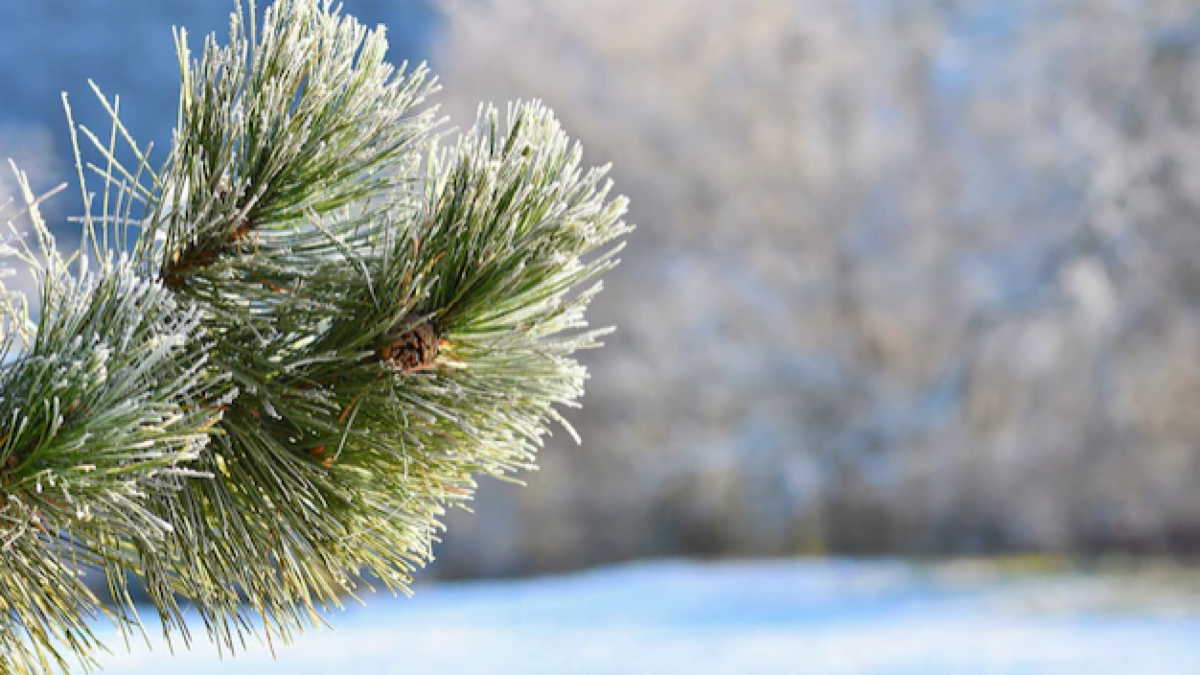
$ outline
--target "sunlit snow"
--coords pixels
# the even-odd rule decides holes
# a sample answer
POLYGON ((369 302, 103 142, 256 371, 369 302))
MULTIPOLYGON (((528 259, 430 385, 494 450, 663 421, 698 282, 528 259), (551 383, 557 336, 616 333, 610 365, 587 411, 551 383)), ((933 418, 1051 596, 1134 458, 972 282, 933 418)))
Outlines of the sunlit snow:
MULTIPOLYGON (((160 644, 153 652, 140 644, 130 654, 119 648, 101 661, 108 673, 133 674, 248 673, 265 674, 540 673, 889 673, 1200 673, 1200 588, 1196 584, 1157 580, 1144 574, 1007 574, 990 565, 966 563, 921 566, 898 562, 787 561, 731 563, 645 563, 561 577, 421 586, 413 600, 376 596, 331 618, 337 631, 316 631, 272 657, 265 646, 220 661, 215 649, 206 643, 172 657, 160 644)), ((107 643, 116 646, 117 637, 106 632, 107 643)))

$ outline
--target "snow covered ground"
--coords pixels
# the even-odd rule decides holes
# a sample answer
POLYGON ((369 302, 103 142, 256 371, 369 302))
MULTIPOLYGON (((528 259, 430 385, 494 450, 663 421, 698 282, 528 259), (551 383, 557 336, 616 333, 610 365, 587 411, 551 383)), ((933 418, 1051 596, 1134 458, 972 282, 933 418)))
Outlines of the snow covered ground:
MULTIPOLYGON (((837 673, 937 674, 942 673, 1200 673, 1200 584, 1190 575, 1050 573, 1013 575, 987 563, 961 563, 924 566, 900 562, 784 561, 706 564, 686 562, 643 563, 560 577, 513 581, 420 586, 414 599, 375 597, 332 618, 336 631, 316 631, 272 657, 264 646, 222 661, 207 643, 173 657, 161 645, 151 651, 141 644, 130 654, 121 649, 101 660, 107 674, 212 673, 387 675, 409 673, 618 673, 622 674, 837 673)), ((106 641, 115 648, 119 638, 106 633, 106 641)))

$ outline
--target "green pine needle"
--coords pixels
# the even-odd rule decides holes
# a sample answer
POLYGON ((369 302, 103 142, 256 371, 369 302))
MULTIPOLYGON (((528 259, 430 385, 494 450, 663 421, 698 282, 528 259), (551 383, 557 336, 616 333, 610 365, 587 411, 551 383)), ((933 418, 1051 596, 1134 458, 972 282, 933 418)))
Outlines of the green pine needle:
POLYGON ((104 180, 99 200, 84 189, 85 252, 62 260, 27 188, 24 214, 39 241, 36 252, 17 243, 3 248, 34 267, 42 314, 32 323, 20 297, 2 292, 5 345, 25 345, 0 371, 0 528, 8 570, 0 584, 0 667, 29 674, 89 661, 97 644, 88 627, 99 613, 130 630, 141 630, 126 584, 132 579, 152 600, 168 639, 191 640, 182 608, 193 606, 217 644, 236 652, 250 635, 287 642, 373 580, 406 593, 414 568, 428 563, 445 509, 469 501, 481 474, 505 479, 534 466, 537 449, 552 422, 572 431, 557 411, 580 398, 587 371, 572 358, 577 349, 596 347, 605 330, 588 330, 583 316, 627 233, 624 198, 610 198, 604 169, 588 169, 548 109, 535 102, 511 106, 504 119, 490 107, 453 147, 439 150, 435 111, 425 101, 435 88, 422 67, 409 71, 386 64, 383 29, 369 31, 324 0, 279 0, 257 25, 254 4, 233 14, 228 47, 209 38, 194 59, 183 30, 176 33, 183 81, 178 124, 170 156, 157 171, 118 118, 119 101, 100 98, 114 120, 107 141, 72 123, 72 138, 90 140, 104 166, 78 162, 81 184, 88 170, 104 180), (102 606, 78 580, 86 570, 105 574, 117 604, 102 606))

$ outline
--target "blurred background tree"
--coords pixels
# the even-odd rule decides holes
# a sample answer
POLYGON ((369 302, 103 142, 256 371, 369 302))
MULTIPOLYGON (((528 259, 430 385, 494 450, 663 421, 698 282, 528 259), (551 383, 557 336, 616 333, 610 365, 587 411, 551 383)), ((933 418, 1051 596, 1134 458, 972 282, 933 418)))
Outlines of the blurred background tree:
MULTIPOLYGON (((597 317, 622 326, 611 350, 593 355, 595 379, 579 424, 591 447, 551 446, 529 490, 491 489, 478 515, 453 524, 441 568, 464 574, 552 569, 650 554, 929 553, 1013 551, 1191 551, 1200 540, 1200 447, 1197 306, 1197 112, 1200 9, 1188 2, 1053 1, 912 2, 779 0, 528 2, 461 2, 451 10, 433 59, 451 89, 483 98, 544 97, 592 150, 613 161, 642 228, 597 317)), ((461 120, 471 99, 457 93, 461 120)))

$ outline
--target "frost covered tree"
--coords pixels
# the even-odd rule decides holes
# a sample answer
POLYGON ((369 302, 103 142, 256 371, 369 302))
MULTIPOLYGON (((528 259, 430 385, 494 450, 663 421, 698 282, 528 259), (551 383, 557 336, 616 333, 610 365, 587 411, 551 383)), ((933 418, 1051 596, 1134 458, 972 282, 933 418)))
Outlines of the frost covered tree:
POLYGON ((803 551, 976 554, 985 551, 1180 552, 1200 549, 1200 275, 1200 4, 1186 0, 828 2, 824 0, 478 0, 453 3, 435 52, 449 113, 468 115, 481 99, 543 96, 592 153, 614 162, 617 181, 631 192, 636 220, 652 223, 589 311, 598 322, 620 324, 619 347, 584 356, 601 375, 589 384, 587 409, 572 421, 602 452, 577 453, 552 441, 539 457, 542 478, 525 491, 480 491, 490 522, 453 515, 441 560, 463 575, 499 570, 563 569, 646 555, 785 555, 803 551))
POLYGON ((436 86, 421 67, 410 71, 387 64, 384 30, 368 30, 324 0, 280 0, 258 20, 253 2, 233 15, 228 47, 209 37, 198 56, 189 51, 186 31, 176 33, 182 80, 177 126, 166 162, 156 165, 119 120, 119 100, 98 95, 114 122, 103 136, 71 122, 83 200, 83 247, 73 256, 59 253, 28 180, 18 171, 25 199, 0 213, 13 232, 3 251, 36 277, 37 303, 11 291, 4 296, 4 347, 9 359, 0 371, 0 532, 4 570, 0 578, 0 670, 29 674, 93 664, 92 620, 106 615, 126 632, 144 631, 131 597, 135 585, 150 599, 170 640, 191 641, 182 608, 195 608, 212 639, 232 652, 248 633, 285 642, 370 582, 404 592, 414 568, 428 561, 445 509, 471 499, 479 475, 507 478, 534 465, 535 452, 552 421, 568 427, 556 408, 575 404, 587 374, 571 354, 596 345, 604 330, 587 330, 583 314, 620 247, 625 200, 610 197, 604 169, 588 169, 549 111, 537 103, 481 110, 477 123, 448 148, 440 148, 436 112, 425 102, 436 86), (114 601, 101 602, 80 579, 86 573, 104 575, 114 601))

